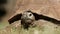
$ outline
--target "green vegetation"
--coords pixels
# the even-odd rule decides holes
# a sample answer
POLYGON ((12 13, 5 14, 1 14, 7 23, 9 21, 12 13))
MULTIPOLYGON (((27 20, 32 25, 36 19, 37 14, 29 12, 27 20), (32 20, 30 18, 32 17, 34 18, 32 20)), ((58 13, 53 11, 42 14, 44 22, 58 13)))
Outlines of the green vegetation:
POLYGON ((24 29, 18 26, 19 27, 12 26, 14 25, 9 25, 5 23, 3 25, 1 22, 0 27, 0 34, 60 34, 60 27, 56 27, 52 25, 46 25, 46 24, 42 26, 30 27, 29 30, 24 29), (8 25, 8 26, 7 27, 7 25, 8 25))

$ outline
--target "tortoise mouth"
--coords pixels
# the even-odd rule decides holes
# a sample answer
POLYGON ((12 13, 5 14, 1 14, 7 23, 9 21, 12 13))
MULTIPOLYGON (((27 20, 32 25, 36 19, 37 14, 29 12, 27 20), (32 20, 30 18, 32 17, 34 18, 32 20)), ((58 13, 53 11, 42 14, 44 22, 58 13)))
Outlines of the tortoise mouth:
POLYGON ((21 22, 21 24, 23 27, 23 28, 28 30, 29 28, 29 26, 30 28, 33 22, 30 20, 26 20, 25 22, 21 22))

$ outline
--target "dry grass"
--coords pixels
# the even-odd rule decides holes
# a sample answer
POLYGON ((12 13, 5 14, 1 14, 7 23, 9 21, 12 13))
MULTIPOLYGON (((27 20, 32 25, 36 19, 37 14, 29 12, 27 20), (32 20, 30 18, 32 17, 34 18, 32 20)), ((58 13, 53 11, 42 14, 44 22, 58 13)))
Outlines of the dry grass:
POLYGON ((33 23, 36 23, 36 27, 29 27, 29 29, 27 30, 23 28, 19 25, 16 24, 20 24, 18 23, 14 23, 5 27, 5 28, 0 29, 0 34, 60 34, 60 27, 52 23, 46 21, 40 20, 33 23), (17 25, 17 27, 15 26, 17 25), (40 24, 39 25, 39 23, 40 23, 40 24), (15 25, 14 26, 14 24, 15 24, 15 25))

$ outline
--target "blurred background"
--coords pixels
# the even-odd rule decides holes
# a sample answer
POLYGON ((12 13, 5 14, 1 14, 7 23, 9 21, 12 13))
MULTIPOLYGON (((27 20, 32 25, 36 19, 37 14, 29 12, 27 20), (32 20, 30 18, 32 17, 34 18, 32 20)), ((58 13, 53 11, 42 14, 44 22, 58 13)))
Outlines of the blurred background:
POLYGON ((9 17, 15 13, 14 9, 15 11, 16 1, 17 0, 0 0, 0 25, 1 27, 0 28, 4 27, 9 24, 8 21, 8 19, 11 18, 9 17))

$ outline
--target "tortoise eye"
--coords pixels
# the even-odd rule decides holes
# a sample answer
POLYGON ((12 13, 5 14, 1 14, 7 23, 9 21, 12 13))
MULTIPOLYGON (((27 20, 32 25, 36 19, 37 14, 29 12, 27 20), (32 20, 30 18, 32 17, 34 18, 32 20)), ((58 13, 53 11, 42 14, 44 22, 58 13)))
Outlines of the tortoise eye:
POLYGON ((30 17, 32 14, 29 14, 30 17))

